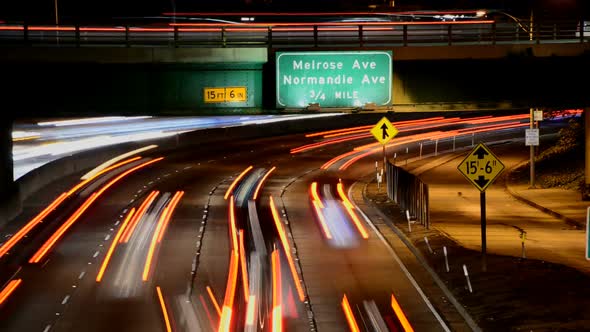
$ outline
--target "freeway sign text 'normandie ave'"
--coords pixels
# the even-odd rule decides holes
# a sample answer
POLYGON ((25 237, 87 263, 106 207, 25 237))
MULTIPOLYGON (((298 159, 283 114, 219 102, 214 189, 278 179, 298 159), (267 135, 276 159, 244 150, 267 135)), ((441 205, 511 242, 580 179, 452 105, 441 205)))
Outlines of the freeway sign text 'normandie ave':
POLYGON ((331 52, 277 52, 276 63, 276 73, 277 107, 285 107, 300 108, 305 107, 312 103, 318 103, 322 107, 359 107, 371 102, 379 106, 389 105, 392 101, 392 51, 333 51, 331 52))
POLYGON ((482 192, 486 190, 488 186, 492 183, 505 168, 504 164, 501 162, 485 144, 481 143, 476 146, 458 166, 459 172, 477 188, 482 192))

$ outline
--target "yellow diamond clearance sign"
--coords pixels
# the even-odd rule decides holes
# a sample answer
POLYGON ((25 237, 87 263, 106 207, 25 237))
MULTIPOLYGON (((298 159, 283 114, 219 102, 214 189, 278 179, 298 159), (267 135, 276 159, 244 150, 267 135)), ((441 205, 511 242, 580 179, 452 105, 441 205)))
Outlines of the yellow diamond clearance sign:
POLYGON ((371 130, 372 135, 382 144, 384 145, 397 135, 399 131, 386 117, 383 117, 371 130))
POLYGON ((479 143, 458 166, 458 170, 477 188, 482 192, 486 190, 488 186, 492 183, 505 168, 504 164, 493 154, 493 152, 482 143, 479 143))

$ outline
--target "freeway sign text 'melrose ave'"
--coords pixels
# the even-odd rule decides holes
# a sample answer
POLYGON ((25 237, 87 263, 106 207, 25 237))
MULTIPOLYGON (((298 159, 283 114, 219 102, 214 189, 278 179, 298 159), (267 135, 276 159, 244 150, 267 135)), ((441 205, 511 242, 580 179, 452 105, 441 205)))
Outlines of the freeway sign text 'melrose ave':
POLYGON ((369 103, 373 103, 378 106, 390 105, 392 101, 392 51, 333 51, 331 52, 277 52, 276 59, 276 76, 277 108, 302 108, 316 102, 322 107, 359 107, 369 103))

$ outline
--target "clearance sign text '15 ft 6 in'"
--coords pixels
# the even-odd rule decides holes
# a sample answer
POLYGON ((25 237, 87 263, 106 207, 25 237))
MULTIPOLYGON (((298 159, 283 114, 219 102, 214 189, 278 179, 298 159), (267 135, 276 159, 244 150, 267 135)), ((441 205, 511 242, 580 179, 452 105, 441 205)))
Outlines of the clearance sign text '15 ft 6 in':
POLYGON ((371 102, 379 106, 389 105, 392 101, 392 51, 333 51, 331 52, 277 52, 276 59, 276 70, 277 108, 303 108, 312 103, 319 103, 321 107, 359 107, 371 102))
POLYGON ((213 103, 236 102, 243 102, 247 101, 247 87, 204 87, 203 90, 203 97, 205 103, 213 103))

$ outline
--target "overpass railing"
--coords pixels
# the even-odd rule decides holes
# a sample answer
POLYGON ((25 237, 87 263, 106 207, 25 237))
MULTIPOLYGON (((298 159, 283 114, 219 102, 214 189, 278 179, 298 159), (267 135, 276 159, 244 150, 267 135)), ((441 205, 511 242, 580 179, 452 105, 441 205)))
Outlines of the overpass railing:
POLYGON ((429 194, 428 185, 421 180, 416 176, 388 161, 386 169, 386 176, 387 192, 388 198, 397 203, 403 212, 408 214, 407 216, 413 221, 417 222, 427 228, 431 227, 430 226, 429 199, 429 194))
POLYGON ((303 23, 299 24, 291 23, 266 25, 262 24, 173 24, 163 27, 114 26, 36 26, 24 24, 16 25, 0 24, 0 45, 37 45, 63 47, 102 46, 112 46, 129 47, 135 46, 166 47, 266 47, 273 48, 368 47, 480 44, 490 45, 499 44, 582 43, 590 41, 590 27, 579 29, 585 21, 563 21, 535 23, 532 29, 515 22, 482 21, 430 22, 369 22, 360 24, 346 23, 303 23))

